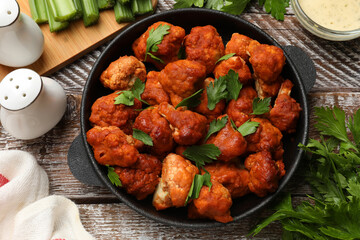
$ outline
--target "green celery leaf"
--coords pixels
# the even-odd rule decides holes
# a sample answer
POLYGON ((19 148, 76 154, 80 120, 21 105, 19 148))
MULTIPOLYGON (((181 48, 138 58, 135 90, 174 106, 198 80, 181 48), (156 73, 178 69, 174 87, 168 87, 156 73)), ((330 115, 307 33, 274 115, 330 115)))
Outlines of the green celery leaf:
MULTIPOLYGON (((151 58, 155 57, 154 55, 149 52, 156 52, 158 51, 158 47, 157 45, 161 43, 165 35, 169 34, 170 25, 165 25, 160 24, 156 29, 152 28, 149 32, 149 36, 147 39, 146 45, 145 60, 146 62, 147 55, 150 55, 151 58)), ((155 58, 153 59, 159 60, 159 58, 155 58)))
POLYGON ((253 99, 253 112, 250 114, 257 115, 261 115, 266 113, 269 112, 270 108, 271 97, 270 99, 270 97, 262 99, 261 99, 257 97, 253 99))
POLYGON ((212 185, 211 181, 211 177, 209 173, 207 171, 204 175, 196 174, 193 180, 192 184, 185 202, 185 206, 186 206, 189 200, 192 199, 197 199, 199 196, 201 190, 204 185, 208 186, 210 191, 212 185))
POLYGON ((207 0, 206 3, 205 8, 217 10, 221 10, 221 9, 224 5, 224 0, 207 0))
POLYGON ((226 76, 227 81, 226 86, 228 93, 227 99, 228 101, 233 99, 236 100, 237 100, 241 89, 242 89, 242 84, 238 79, 238 73, 237 73, 233 70, 231 68, 226 76))
POLYGON ((244 137, 251 134, 255 133, 257 129, 260 124, 259 122, 252 121, 248 120, 238 128, 237 127, 237 131, 241 133, 243 137, 244 137))
POLYGON ((360 182, 358 180, 354 179, 350 179, 348 183, 348 185, 347 190, 350 195, 354 197, 354 196, 360 199, 360 182))
POLYGON ((275 19, 283 21, 284 19, 284 15, 286 12, 286 7, 290 6, 289 5, 289 0, 260 0, 259 3, 260 7, 264 5, 266 13, 271 13, 271 14, 275 19))
POLYGON ((141 99, 141 95, 144 91, 145 89, 145 83, 144 83, 138 78, 136 78, 135 82, 131 90, 135 98, 144 103, 148 105, 151 105, 145 101, 141 99))
POLYGON ((218 120, 216 119, 213 120, 210 124, 208 132, 204 140, 204 142, 213 134, 221 130, 226 124, 228 120, 228 116, 226 116, 218 120))
POLYGON ((107 165, 106 165, 108 169, 108 171, 107 175, 112 184, 118 187, 121 187, 122 185, 122 184, 117 173, 113 170, 115 170, 114 168, 107 165))
POLYGON ((224 60, 226 60, 230 58, 236 54, 234 53, 230 53, 228 54, 223 56, 217 60, 216 64, 224 60))
POLYGON ((349 128, 351 132, 355 142, 358 148, 360 148, 360 110, 359 108, 353 116, 353 118, 349 117, 348 128, 349 128))
POLYGON ((320 234, 319 233, 319 232, 316 225, 312 224, 303 224, 300 220, 294 219, 285 219, 281 221, 282 225, 285 230, 293 232, 297 232, 305 236, 309 238, 309 239, 320 240, 327 240, 327 238, 326 238, 320 234))
POLYGON ((213 110, 218 102, 219 102, 223 99, 227 98, 228 94, 227 90, 226 89, 227 85, 226 80, 226 76, 221 76, 213 82, 210 83, 207 87, 208 107, 209 110, 213 110))
POLYGON ((182 106, 187 106, 188 108, 192 108, 198 106, 201 102, 200 97, 201 99, 201 95, 204 89, 201 89, 199 90, 190 96, 184 99, 178 104, 176 105, 175 109, 182 106))
POLYGON ((194 162, 195 162, 196 166, 199 168, 203 166, 207 163, 210 163, 217 159, 217 158, 221 153, 221 152, 218 147, 213 144, 204 144, 202 145, 195 145, 187 147, 183 153, 183 156, 188 159, 194 162))
POLYGON ((226 0, 226 4, 221 9, 221 11, 236 15, 240 15, 244 10, 248 4, 251 0, 226 0))
POLYGON ((193 5, 197 7, 203 7, 204 5, 204 0, 175 0, 176 3, 173 5, 174 9, 185 8, 189 8, 193 6, 193 5))
POLYGON ((138 129, 133 128, 133 138, 134 138, 141 141, 146 145, 151 146, 153 146, 153 142, 151 137, 149 135, 142 131, 138 129))
POLYGON ((114 104, 123 104, 127 106, 133 106, 134 104, 134 98, 135 98, 132 92, 130 91, 120 91, 122 92, 118 92, 119 96, 115 97, 114 100, 114 104))

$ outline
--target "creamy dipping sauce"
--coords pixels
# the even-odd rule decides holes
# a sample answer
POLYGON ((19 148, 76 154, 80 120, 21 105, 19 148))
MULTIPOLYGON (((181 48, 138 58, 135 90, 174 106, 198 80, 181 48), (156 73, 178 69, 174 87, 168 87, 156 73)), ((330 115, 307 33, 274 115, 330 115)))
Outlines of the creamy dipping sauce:
POLYGON ((346 31, 360 29, 360 0, 299 0, 299 3, 302 9, 308 17, 318 24, 329 29, 342 31, 346 31))

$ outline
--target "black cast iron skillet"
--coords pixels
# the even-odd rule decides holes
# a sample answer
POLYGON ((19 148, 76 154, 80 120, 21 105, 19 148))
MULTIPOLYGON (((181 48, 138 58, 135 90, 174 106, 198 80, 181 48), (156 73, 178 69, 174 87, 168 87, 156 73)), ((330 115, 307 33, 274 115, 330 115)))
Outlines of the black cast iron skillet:
MULTIPOLYGON (((81 134, 74 141, 69 150, 68 157, 68 163, 74 176, 84 183, 92 185, 105 186, 124 203, 141 214, 157 221, 179 227, 212 227, 223 224, 218 222, 207 220, 192 220, 187 218, 187 210, 183 208, 176 209, 174 208, 163 211, 156 211, 151 202, 151 197, 140 202, 123 190, 113 186, 107 177, 105 168, 97 163, 93 156, 92 148, 86 141, 86 132, 92 127, 88 121, 91 111, 91 107, 95 100, 112 92, 101 85, 99 78, 101 74, 111 62, 124 55, 132 55, 131 44, 152 24, 158 21, 165 21, 183 27, 188 34, 192 27, 204 25, 213 25, 222 37, 225 44, 231 37, 232 33, 236 32, 246 35, 263 43, 274 45, 281 47, 278 43, 260 29, 238 17, 216 11, 204 9, 183 9, 168 11, 147 17, 126 28, 112 41, 94 64, 84 88, 81 106, 81 134)), ((301 159, 303 152, 297 148, 298 143, 305 144, 307 137, 309 120, 306 94, 311 88, 314 83, 316 74, 313 63, 301 49, 291 46, 282 47, 285 51, 286 63, 282 73, 284 77, 289 78, 294 84, 292 95, 301 105, 303 110, 300 116, 296 133, 290 136, 284 136, 283 142, 285 151, 284 156, 284 161, 287 173, 280 182, 278 190, 264 198, 260 198, 252 194, 234 200, 231 213, 235 221, 250 215, 268 204, 281 191, 292 176, 301 159)))

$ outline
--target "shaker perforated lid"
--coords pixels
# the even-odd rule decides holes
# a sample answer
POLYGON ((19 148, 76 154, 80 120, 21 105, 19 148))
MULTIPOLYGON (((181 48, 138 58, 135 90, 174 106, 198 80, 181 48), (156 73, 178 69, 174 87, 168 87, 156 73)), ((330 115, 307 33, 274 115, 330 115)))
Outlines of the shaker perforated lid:
POLYGON ((18 4, 16 0, 0 0, 0 28, 3 27, 5 27, 12 24, 14 22, 15 22, 18 17, 20 13, 20 9, 18 4))
POLYGON ((25 108, 35 101, 39 94, 42 88, 42 80, 39 74, 29 69, 17 69, 8 74, 0 83, 0 102, 1 106, 9 110, 20 110, 25 108))

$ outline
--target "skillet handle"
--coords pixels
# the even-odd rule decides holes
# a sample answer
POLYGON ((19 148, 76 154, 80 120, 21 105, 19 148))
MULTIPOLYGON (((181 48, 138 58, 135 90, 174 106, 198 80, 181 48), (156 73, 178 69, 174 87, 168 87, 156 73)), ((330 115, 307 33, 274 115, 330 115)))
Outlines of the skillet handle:
POLYGON ((294 46, 283 46, 284 49, 294 63, 297 70, 299 74, 305 89, 305 92, 308 94, 312 88, 315 83, 316 79, 316 70, 315 66, 313 62, 310 58, 301 48, 294 46))
POLYGON ((67 157, 68 159, 68 165, 71 171, 75 178, 76 178, 83 183, 88 185, 99 186, 105 186, 102 182, 95 171, 86 152, 85 146, 83 141, 81 135, 78 135, 74 140, 71 145, 69 149, 67 157))

